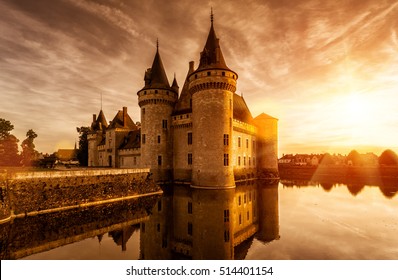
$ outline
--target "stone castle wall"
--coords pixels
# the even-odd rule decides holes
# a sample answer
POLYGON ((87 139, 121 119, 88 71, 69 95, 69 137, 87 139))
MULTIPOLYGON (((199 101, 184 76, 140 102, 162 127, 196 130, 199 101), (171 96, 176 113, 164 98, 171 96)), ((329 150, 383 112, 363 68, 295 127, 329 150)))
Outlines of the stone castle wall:
POLYGON ((160 192, 160 189, 150 178, 148 169, 106 169, 102 170, 67 171, 61 172, 38 172, 7 174, 0 182, 2 197, 0 211, 0 221, 6 221, 12 217, 27 216, 38 214, 70 209, 125 199, 139 194, 160 192))

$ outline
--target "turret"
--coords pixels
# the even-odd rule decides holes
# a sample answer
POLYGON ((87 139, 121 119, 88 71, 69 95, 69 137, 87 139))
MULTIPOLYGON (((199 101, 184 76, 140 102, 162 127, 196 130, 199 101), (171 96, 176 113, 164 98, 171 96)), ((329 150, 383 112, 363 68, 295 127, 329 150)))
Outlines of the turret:
POLYGON ((211 25, 208 37, 203 50, 200 55, 200 62, 198 67, 189 77, 189 90, 192 97, 192 125, 193 131, 192 135, 193 141, 192 186, 202 188, 230 188, 235 186, 232 162, 232 129, 233 107, 233 95, 236 89, 237 74, 228 68, 225 62, 213 25, 213 15, 211 15, 211 25))
POLYGON ((176 82, 170 87, 163 65, 160 55, 158 45, 156 52, 151 68, 147 69, 144 76, 145 86, 137 93, 139 104, 141 108, 141 163, 143 168, 150 168, 155 180, 160 181, 166 181, 172 179, 173 155, 172 134, 170 129, 171 125, 171 116, 173 109, 178 97, 178 86, 176 82))
POLYGON ((254 119, 254 123, 258 129, 257 139, 257 169, 259 178, 268 178, 279 177, 277 156, 278 152, 278 131, 277 127, 278 119, 277 119, 266 114, 262 113, 254 119))

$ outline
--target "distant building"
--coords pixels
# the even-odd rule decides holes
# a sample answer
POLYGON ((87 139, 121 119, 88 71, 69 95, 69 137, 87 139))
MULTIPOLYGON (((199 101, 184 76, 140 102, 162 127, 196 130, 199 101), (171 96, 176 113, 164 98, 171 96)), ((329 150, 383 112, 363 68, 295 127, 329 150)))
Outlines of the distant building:
POLYGON ((94 115, 89 136, 89 166, 104 166, 124 168, 128 167, 149 168, 157 180, 166 181, 172 180, 190 182, 194 187, 227 188, 235 186, 235 178, 277 177, 278 173, 277 156, 278 143, 277 138, 277 119, 263 113, 254 119, 243 97, 235 93, 238 74, 227 67, 215 31, 212 18, 208 37, 200 57, 199 66, 195 69, 194 62, 190 62, 188 72, 179 95, 179 87, 175 78, 170 86, 160 55, 158 46, 151 68, 145 71, 143 88, 138 91, 138 103, 141 109, 141 119, 139 127, 133 122, 127 112, 127 106, 117 113, 113 120, 108 125, 102 109, 98 116, 94 115))
POLYGON ((66 162, 77 161, 77 152, 76 148, 74 149, 58 149, 58 150, 55 154, 56 157, 58 161, 65 163, 66 162))

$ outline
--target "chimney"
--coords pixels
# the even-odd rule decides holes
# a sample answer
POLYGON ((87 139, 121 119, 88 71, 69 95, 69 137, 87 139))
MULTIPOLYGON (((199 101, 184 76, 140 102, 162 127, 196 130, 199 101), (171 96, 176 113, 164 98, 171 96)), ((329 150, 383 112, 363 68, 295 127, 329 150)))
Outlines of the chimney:
POLYGON ((190 61, 189 64, 189 74, 194 72, 194 61, 190 61))
POLYGON ((127 107, 123 107, 123 125, 124 127, 127 126, 127 107))
POLYGON ((96 114, 93 114, 93 123, 96 122, 96 114))

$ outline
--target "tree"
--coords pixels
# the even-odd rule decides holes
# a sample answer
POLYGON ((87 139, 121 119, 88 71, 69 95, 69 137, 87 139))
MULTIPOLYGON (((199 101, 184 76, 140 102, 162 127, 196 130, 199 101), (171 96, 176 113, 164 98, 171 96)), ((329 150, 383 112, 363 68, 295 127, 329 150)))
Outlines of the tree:
POLYGON ((353 165, 357 166, 362 165, 362 160, 361 156, 356 150, 352 150, 348 155, 347 158, 347 162, 351 161, 352 165, 353 165))
POLYGON ((0 141, 3 140, 10 135, 10 130, 11 132, 14 128, 10 121, 0 118, 0 141))
POLYGON ((26 139, 22 141, 21 146, 22 148, 21 159, 23 166, 31 166, 33 161, 35 160, 38 153, 35 149, 35 146, 33 142, 35 138, 37 138, 38 135, 31 129, 26 133, 27 138, 26 139))
POLYGON ((389 149, 387 149, 381 154, 378 160, 380 165, 397 165, 398 163, 398 157, 396 153, 389 149))
POLYGON ((79 135, 79 148, 77 151, 77 158, 79 162, 80 166, 87 166, 88 164, 88 135, 90 131, 90 127, 78 127, 76 128, 79 135))
POLYGON ((0 166, 14 166, 19 165, 20 159, 18 152, 18 144, 19 140, 15 136, 10 133, 14 128, 10 121, 0 118, 0 166))

